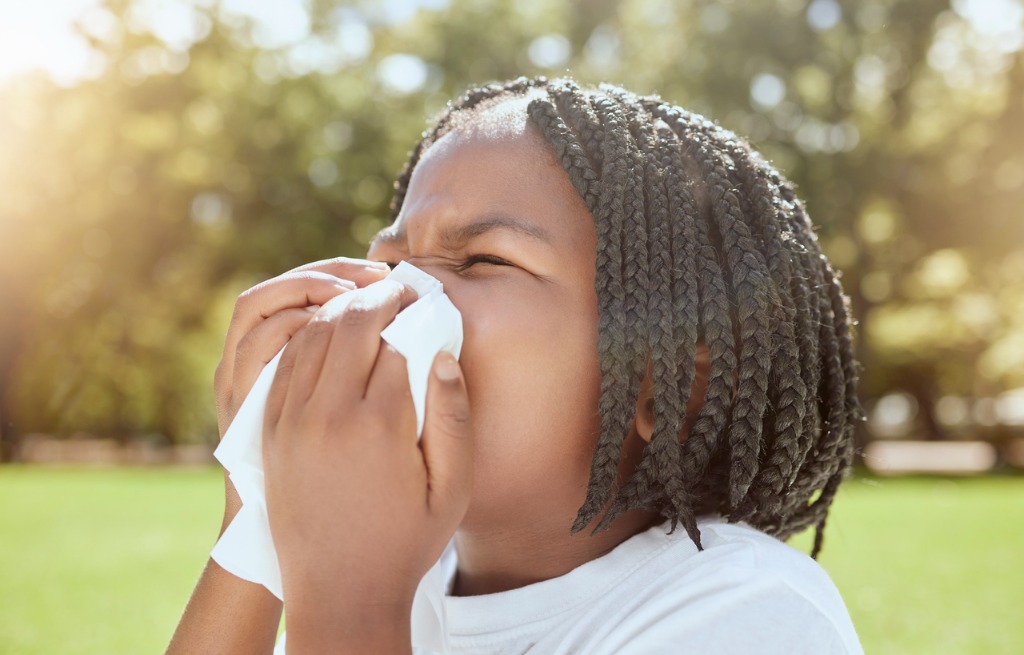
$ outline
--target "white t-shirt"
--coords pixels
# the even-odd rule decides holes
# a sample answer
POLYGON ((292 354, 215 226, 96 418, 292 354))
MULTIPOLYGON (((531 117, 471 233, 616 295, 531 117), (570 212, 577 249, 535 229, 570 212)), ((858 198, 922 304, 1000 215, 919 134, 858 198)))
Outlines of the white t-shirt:
MULTIPOLYGON (((645 655, 674 654, 843 655, 863 653, 845 605, 825 570, 805 554, 747 525, 706 519, 699 522, 704 550, 699 552, 681 527, 668 536, 667 523, 631 537, 606 555, 582 565, 562 576, 501 593, 467 597, 443 597, 444 653, 482 655, 645 655)), ((441 563, 450 587, 457 565, 453 548, 447 549, 441 563)), ((414 647, 413 655, 431 655, 440 651, 414 647)), ((422 643, 417 637, 414 624, 413 644, 422 643)))

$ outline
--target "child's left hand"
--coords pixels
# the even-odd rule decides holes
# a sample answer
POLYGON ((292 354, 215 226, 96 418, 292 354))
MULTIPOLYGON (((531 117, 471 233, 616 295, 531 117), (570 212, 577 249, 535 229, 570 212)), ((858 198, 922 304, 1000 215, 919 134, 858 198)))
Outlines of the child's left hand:
POLYGON ((416 295, 411 289, 387 280, 350 293, 360 295, 339 312, 326 306, 287 344, 268 398, 264 428, 264 452, 267 503, 272 534, 281 566, 290 647, 307 629, 326 639, 330 633, 352 635, 379 629, 397 630, 407 637, 413 595, 422 576, 437 559, 465 514, 471 490, 473 453, 467 393, 458 363, 446 352, 436 357, 429 381, 422 443, 417 443, 415 412, 409 389, 405 359, 380 339, 380 332, 416 295))

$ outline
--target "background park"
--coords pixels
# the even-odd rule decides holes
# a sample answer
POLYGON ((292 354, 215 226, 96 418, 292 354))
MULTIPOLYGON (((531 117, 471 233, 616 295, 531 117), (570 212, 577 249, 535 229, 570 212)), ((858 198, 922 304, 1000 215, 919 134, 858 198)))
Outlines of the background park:
MULTIPOLYGON (((392 180, 429 117, 469 85, 526 74, 572 75, 582 83, 608 81, 674 101, 750 138, 799 188, 854 306, 867 422, 858 433, 858 469, 836 500, 821 560, 843 594, 868 653, 1016 653, 1024 651, 1024 564, 1024 3, 1020 0, 279 0, 0 0, 0 654, 159 652, 167 642, 220 527, 222 481, 209 455, 217 440, 211 380, 235 297, 245 288, 302 263, 336 255, 360 256, 386 214, 392 180)), ((792 541, 808 551, 809 534, 792 541)))

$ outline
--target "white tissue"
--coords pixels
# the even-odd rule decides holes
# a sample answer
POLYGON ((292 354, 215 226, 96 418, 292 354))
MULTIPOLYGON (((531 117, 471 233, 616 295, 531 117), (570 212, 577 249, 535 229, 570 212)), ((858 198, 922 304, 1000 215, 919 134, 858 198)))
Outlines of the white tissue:
MULTIPOLYGON (((265 367, 239 409, 214 454, 228 472, 242 502, 242 508, 216 544, 210 556, 224 569, 241 578, 264 586, 281 600, 283 596, 280 570, 269 527, 266 507, 262 447, 262 431, 266 401, 281 355, 280 351, 265 367)), ((420 297, 395 317, 380 336, 406 358, 410 388, 416 412, 418 435, 422 435, 427 384, 433 360, 441 349, 459 357, 463 337, 461 315, 444 293, 440 281, 404 261, 386 277, 412 287, 420 297)), ((429 607, 437 611, 445 589, 437 589, 438 574, 431 569, 421 583, 414 606, 414 616, 429 607)), ((341 294, 330 301, 330 305, 348 304, 360 291, 341 294)))

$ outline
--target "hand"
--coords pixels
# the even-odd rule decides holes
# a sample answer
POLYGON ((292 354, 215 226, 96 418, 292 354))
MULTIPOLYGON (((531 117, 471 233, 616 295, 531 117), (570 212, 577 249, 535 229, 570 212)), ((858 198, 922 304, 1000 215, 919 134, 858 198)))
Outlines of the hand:
MULTIPOLYGON (((254 286, 239 296, 228 331, 222 358, 216 370, 214 382, 219 432, 222 437, 262 369, 284 346, 295 333, 311 319, 320 306, 335 296, 383 279, 389 272, 388 268, 377 263, 359 259, 338 258, 310 263, 254 286)), ((222 532, 241 507, 241 501, 225 473, 225 513, 222 532)))
POLYGON ((289 649, 306 637, 348 639, 387 623, 389 627, 359 642, 365 646, 387 631, 408 635, 410 606, 419 580, 439 556, 466 512, 471 486, 473 457, 466 389, 457 361, 445 352, 436 357, 429 382, 422 442, 417 443, 415 410, 410 396, 405 360, 378 336, 400 309, 415 299, 415 292, 389 279, 351 293, 359 295, 342 308, 327 304, 287 345, 270 392, 265 413, 264 450, 267 502, 271 530, 280 561, 289 634, 289 649))
POLYGON ((214 381, 219 431, 222 436, 263 368, 302 326, 306 324, 319 307, 335 296, 383 279, 390 272, 386 265, 359 259, 336 258, 308 264, 256 285, 241 294, 236 303, 228 331, 222 358, 217 368, 214 381))

